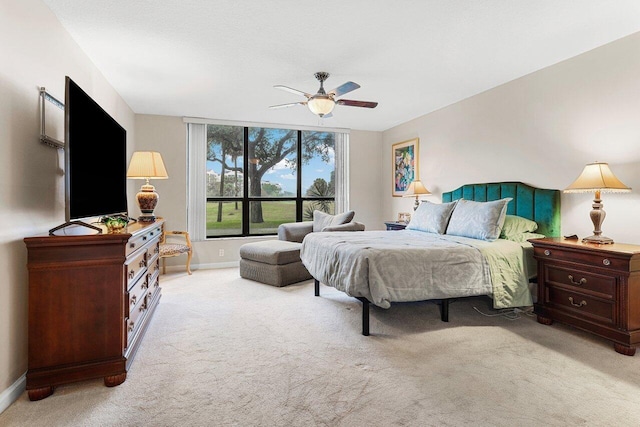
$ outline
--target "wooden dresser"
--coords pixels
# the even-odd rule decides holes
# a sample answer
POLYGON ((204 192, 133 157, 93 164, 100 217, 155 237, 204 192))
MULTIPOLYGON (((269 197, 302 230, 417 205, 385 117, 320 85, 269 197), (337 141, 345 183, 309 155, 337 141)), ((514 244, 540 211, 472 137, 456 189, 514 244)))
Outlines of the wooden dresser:
POLYGON ((549 325, 555 320, 595 334, 612 341, 617 352, 626 355, 633 356, 640 341, 640 246, 618 243, 606 245, 589 244, 576 240, 567 240, 560 238, 530 239, 534 249, 534 255, 538 263, 538 300, 534 307, 538 322, 549 325))
POLYGON ((162 234, 163 220, 159 219, 152 223, 135 223, 128 226, 125 233, 78 236, 49 236, 25 238, 28 254, 29 286, 29 321, 28 366, 26 386, 30 400, 40 400, 52 394, 56 385, 102 377, 106 386, 116 386, 125 381, 127 372, 161 296, 159 281, 159 240, 162 234))

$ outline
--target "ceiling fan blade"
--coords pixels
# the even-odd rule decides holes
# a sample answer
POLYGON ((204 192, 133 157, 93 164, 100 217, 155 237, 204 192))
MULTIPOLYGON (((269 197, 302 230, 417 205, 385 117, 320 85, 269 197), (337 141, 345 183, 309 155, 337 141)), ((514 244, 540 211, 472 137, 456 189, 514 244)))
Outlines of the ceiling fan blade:
POLYGON ((277 105, 269 106, 270 109, 275 109, 291 107, 297 105, 305 105, 308 103, 305 101, 300 101, 302 102, 289 103, 285 104, 281 104, 277 105))
POLYGON ((327 94, 331 95, 331 94, 335 97, 337 97, 357 89, 361 86, 356 83, 349 81, 339 86, 334 89, 330 90, 327 94))
POLYGON ((274 89, 275 88, 283 90, 296 94, 304 96, 309 99, 312 95, 305 92, 300 91, 296 89, 291 88, 286 86, 280 85, 274 85, 274 89))
POLYGON ((342 105, 358 107, 371 108, 375 108, 378 104, 377 102, 361 101, 353 100, 341 99, 336 101, 337 104, 342 105))

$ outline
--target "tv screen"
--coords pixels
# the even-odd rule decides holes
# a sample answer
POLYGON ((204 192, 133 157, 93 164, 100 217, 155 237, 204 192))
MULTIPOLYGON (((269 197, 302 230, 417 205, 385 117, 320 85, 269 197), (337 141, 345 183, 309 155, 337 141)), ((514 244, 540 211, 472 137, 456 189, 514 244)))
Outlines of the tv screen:
POLYGON ((71 79, 67 75, 65 87, 65 175, 66 221, 92 217, 127 213, 126 166, 126 131, 71 79))

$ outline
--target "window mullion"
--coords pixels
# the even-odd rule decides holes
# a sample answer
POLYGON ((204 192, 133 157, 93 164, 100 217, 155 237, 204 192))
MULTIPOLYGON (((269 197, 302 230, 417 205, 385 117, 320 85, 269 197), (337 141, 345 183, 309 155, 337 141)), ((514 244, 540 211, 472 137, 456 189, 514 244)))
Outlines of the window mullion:
POLYGON ((297 170, 297 174, 296 178, 297 182, 297 188, 296 195, 297 193, 296 208, 296 221, 298 222, 302 221, 303 217, 302 185, 302 131, 298 129, 297 136, 297 157, 296 162, 297 170))
POLYGON ((242 234, 248 237, 250 229, 249 225, 250 219, 249 194, 249 158, 248 154, 249 138, 249 128, 244 126, 243 149, 244 153, 243 158, 243 191, 242 214, 242 234))

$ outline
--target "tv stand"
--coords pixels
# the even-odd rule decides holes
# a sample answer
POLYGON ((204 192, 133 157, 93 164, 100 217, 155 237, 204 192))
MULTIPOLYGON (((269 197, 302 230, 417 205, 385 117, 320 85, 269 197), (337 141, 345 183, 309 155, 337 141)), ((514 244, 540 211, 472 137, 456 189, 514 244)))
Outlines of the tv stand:
POLYGON ((97 231, 98 233, 96 234, 102 234, 103 230, 100 228, 96 226, 80 221, 69 221, 71 222, 66 222, 56 227, 49 230, 49 235, 54 236, 55 232, 63 229, 73 225, 80 226, 92 229, 97 231))
POLYGON ((101 377, 107 387, 117 386, 126 380, 127 373, 161 297, 159 254, 159 246, 164 220, 158 219, 152 223, 128 225, 125 233, 70 236, 45 236, 24 238, 28 253, 29 286, 28 369, 26 377, 26 387, 30 400, 41 400, 52 394, 57 385, 101 377))

